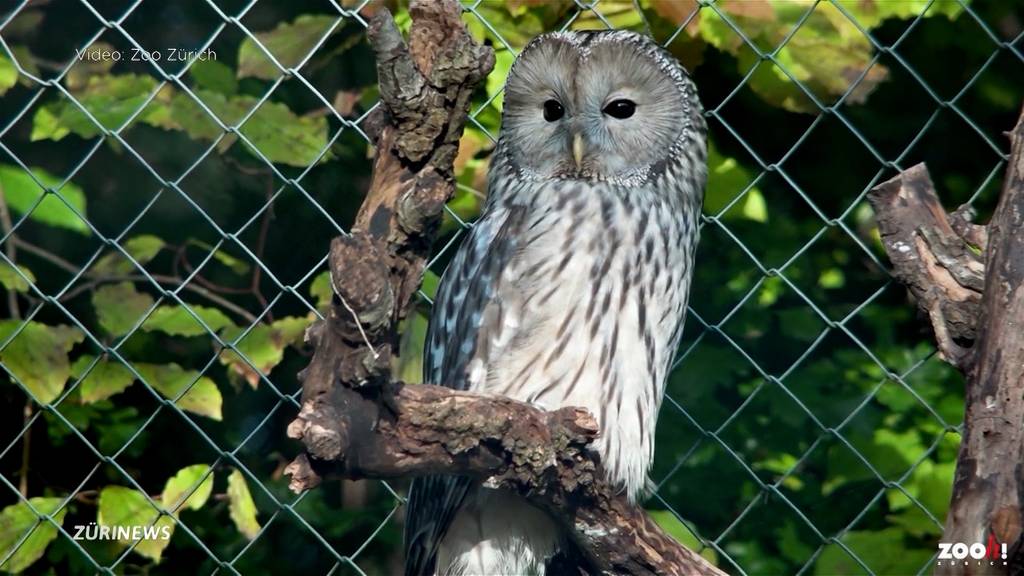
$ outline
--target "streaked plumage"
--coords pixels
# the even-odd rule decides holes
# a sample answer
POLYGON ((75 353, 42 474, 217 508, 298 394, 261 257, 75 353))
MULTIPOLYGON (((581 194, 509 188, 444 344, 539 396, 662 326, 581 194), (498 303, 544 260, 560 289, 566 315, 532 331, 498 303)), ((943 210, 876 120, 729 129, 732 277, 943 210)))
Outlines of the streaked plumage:
MULTIPOLYGON (((488 198, 482 214, 443 276, 432 315, 425 358, 425 380, 458 388, 487 391, 554 408, 565 405, 585 406, 597 417, 603 433, 596 445, 608 474, 634 498, 642 492, 654 450, 654 430, 665 382, 682 330, 697 238, 697 225, 706 174, 706 127, 694 86, 676 61, 645 37, 622 32, 555 32, 537 38, 520 53, 506 84, 502 131, 490 168, 488 198)), ((471 486, 464 478, 434 477, 414 482, 407 514, 407 574, 517 574, 538 573, 563 540, 552 521, 515 495, 471 486)))

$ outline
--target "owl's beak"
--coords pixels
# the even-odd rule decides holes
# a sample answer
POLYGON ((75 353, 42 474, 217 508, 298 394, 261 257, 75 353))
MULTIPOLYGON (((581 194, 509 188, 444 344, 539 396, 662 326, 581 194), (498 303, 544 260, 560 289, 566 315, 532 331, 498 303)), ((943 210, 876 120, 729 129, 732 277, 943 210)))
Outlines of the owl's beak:
POLYGON ((582 134, 577 133, 573 135, 572 148, 573 156, 577 170, 582 169, 582 162, 584 154, 584 146, 582 134))

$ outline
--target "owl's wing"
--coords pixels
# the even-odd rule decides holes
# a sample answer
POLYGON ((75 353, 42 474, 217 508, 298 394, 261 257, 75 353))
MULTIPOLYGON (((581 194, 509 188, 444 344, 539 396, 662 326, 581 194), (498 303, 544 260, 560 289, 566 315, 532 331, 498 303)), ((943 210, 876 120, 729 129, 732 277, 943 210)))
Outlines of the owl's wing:
MULTIPOLYGON (((488 334, 493 328, 486 321, 485 309, 494 296, 501 273, 515 253, 524 211, 520 209, 496 209, 478 221, 450 264, 441 280, 429 323, 424 362, 424 378, 426 382, 464 390, 470 385, 465 369, 477 352, 477 341, 488 341, 488 334)), ((406 558, 405 572, 407 576, 433 575, 439 545, 471 487, 470 478, 454 476, 429 476, 412 481, 407 504, 405 536, 406 558)))

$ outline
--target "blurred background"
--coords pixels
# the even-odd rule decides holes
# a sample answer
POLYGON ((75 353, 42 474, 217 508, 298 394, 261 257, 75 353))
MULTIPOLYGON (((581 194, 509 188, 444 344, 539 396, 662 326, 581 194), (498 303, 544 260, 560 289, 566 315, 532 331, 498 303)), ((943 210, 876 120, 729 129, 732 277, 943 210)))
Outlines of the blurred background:
MULTIPOLYGON (((333 481, 298 497, 288 492, 282 468, 300 449, 284 432, 299 406, 296 374, 310 359, 301 334, 330 298, 325 265, 329 239, 348 228, 367 188, 373 151, 359 125, 378 101, 373 56, 364 36, 368 18, 386 5, 403 28, 410 24, 405 0, 177 0, 8 0, 0 11, 0 367, 0 570, 30 574, 391 574, 401 570, 402 484, 333 481), (167 526, 168 540, 73 539, 78 526, 167 526)), ((998 0, 700 0, 464 0, 464 19, 474 36, 495 48, 497 65, 475 99, 456 165, 458 184, 415 313, 404 325, 399 375, 418 382, 425 325, 437 279, 483 203, 488 160, 499 130, 503 82, 516 53, 533 36, 550 30, 622 28, 649 33, 690 69, 709 117, 711 166, 690 317, 659 420, 653 479, 659 490, 645 505, 668 531, 732 574, 930 574, 948 504, 962 417, 963 380, 937 357, 930 333, 903 288, 890 279, 865 192, 913 164, 926 161, 945 206, 973 205, 984 222, 997 201, 1012 128, 1024 97, 1024 3, 998 0)))

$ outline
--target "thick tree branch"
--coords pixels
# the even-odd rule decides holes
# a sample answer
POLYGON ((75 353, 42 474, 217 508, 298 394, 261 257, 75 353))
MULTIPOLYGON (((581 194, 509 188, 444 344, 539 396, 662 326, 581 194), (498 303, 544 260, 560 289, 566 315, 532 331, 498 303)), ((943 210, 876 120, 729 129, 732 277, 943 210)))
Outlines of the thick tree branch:
POLYGON ((942 542, 986 543, 991 535, 1010 546, 1005 562, 941 562, 936 574, 1016 574, 1024 571, 1024 549, 1022 537, 1022 505, 1024 501, 1024 476, 1021 469, 1024 456, 1024 112, 1010 134, 1011 150, 999 203, 987 228, 971 224, 963 208, 946 217, 923 166, 916 166, 874 189, 869 197, 875 209, 884 245, 893 263, 896 277, 908 286, 917 299, 919 307, 929 315, 943 357, 964 372, 966 380, 966 406, 963 437, 958 458, 951 505, 942 542))
POLYGON ((373 180, 350 234, 333 240, 329 259, 335 299, 325 320, 310 327, 306 339, 316 348, 310 364, 300 375, 304 387, 300 414, 288 427, 289 437, 301 439, 307 449, 286 468, 295 491, 316 487, 325 473, 350 478, 393 479, 440 473, 472 476, 486 486, 511 490, 525 496, 563 525, 588 560, 587 571, 620 574, 722 574, 659 528, 646 514, 605 482, 600 463, 587 446, 598 433, 595 420, 582 409, 566 408, 551 412, 505 398, 468 393, 430 385, 405 385, 391 380, 390 367, 397 350, 397 330, 418 288, 443 207, 454 189, 453 166, 472 91, 493 67, 493 52, 472 42, 461 21, 461 8, 455 0, 425 0, 411 4, 413 23, 407 47, 386 9, 378 12, 367 31, 376 53, 383 113, 372 119, 367 130, 377 138, 373 180))

